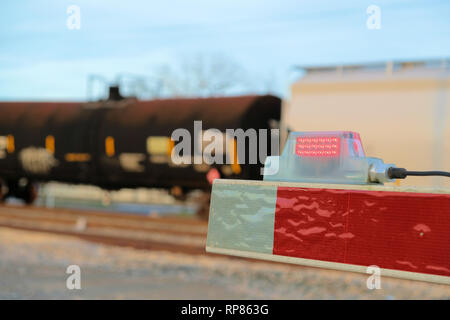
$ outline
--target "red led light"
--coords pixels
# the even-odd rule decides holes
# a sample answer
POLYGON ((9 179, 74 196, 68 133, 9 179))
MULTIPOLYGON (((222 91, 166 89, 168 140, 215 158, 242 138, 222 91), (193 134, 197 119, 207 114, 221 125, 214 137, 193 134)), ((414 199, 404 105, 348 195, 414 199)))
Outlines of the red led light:
POLYGON ((296 144, 296 149, 295 151, 298 156, 305 157, 338 157, 340 154, 340 137, 326 136, 320 136, 318 137, 297 137, 296 144))

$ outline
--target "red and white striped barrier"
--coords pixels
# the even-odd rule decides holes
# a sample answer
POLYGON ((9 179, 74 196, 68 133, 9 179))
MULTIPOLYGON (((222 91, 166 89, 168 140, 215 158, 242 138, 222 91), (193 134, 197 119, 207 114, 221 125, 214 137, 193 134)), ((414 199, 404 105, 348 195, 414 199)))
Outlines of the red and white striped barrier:
POLYGON ((334 185, 216 179, 213 185, 206 251, 210 252, 283 262, 310 266, 365 273, 368 266, 376 265, 381 268, 381 275, 450 284, 450 190, 432 190, 366 185, 334 185))

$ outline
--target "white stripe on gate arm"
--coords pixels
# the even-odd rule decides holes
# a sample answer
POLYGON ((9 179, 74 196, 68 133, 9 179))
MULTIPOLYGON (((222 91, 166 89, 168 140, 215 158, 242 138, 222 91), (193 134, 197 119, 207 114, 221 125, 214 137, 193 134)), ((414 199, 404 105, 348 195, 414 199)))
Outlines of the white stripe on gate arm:
POLYGON ((246 185, 242 185, 222 183, 213 183, 207 239, 207 251, 211 251, 212 248, 220 248, 271 254, 273 253, 274 228, 275 210, 277 191, 277 187, 273 185, 265 186, 253 186, 250 188, 246 185))

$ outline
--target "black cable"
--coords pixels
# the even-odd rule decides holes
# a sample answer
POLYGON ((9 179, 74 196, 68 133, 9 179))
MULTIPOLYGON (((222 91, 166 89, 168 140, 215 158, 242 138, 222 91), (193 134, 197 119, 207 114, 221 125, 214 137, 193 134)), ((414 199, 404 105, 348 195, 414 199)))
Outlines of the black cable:
POLYGON ((439 176, 450 177, 450 172, 442 171, 409 171, 404 168, 400 168, 393 167, 389 168, 387 173, 390 179, 403 179, 407 177, 408 176, 439 176))
POLYGON ((450 172, 440 171, 407 171, 407 173, 405 173, 409 176, 443 176, 450 177, 450 172))

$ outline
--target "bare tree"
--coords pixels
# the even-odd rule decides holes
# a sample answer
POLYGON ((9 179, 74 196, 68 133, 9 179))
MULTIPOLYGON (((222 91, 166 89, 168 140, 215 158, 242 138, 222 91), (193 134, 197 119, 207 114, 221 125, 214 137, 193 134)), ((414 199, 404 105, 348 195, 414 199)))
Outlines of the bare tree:
POLYGON ((248 85, 243 68, 231 59, 223 55, 216 54, 214 55, 202 55, 186 56, 180 59, 179 63, 172 65, 166 65, 159 68, 156 72, 155 76, 161 80, 163 95, 175 97, 198 97, 219 96, 241 91, 246 90, 248 85))
MULTIPOLYGON (((163 65, 153 70, 150 76, 124 72, 117 74, 113 84, 120 86, 122 95, 128 97, 133 96, 142 99, 152 99, 166 97, 209 97, 239 94, 262 94, 273 93, 276 80, 273 73, 267 75, 255 73, 248 74, 246 70, 232 59, 222 54, 213 54, 207 55, 197 54, 184 56, 174 63, 163 65)), ((107 99, 108 95, 108 79, 97 75, 90 75, 88 82, 88 100, 107 99), (94 99, 94 84, 98 84, 102 84, 103 92, 99 94, 97 89, 94 99)))

